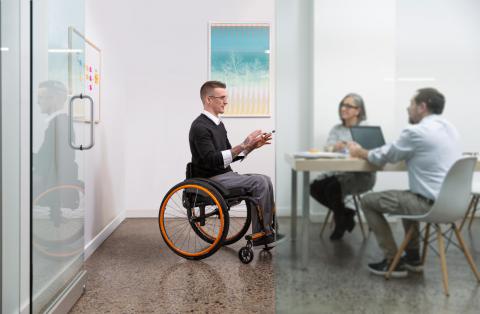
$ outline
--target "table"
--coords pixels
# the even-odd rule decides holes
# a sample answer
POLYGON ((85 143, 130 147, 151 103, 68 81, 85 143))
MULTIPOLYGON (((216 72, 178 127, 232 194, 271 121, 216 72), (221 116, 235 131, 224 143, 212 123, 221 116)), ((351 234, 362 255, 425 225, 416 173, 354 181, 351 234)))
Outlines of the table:
MULTIPOLYGON (((302 234, 302 264, 306 266, 306 259, 308 259, 308 225, 310 217, 310 197, 309 193, 310 175, 310 171, 349 171, 360 172, 383 171, 390 171, 395 172, 402 171, 406 171, 406 164, 403 162, 392 164, 388 164, 383 167, 376 167, 365 160, 356 158, 334 159, 321 158, 317 159, 296 158, 291 154, 285 154, 285 158, 291 169, 291 197, 291 234, 292 240, 296 240, 297 232, 297 201, 298 193, 297 182, 298 172, 302 172, 303 176, 302 215, 303 213, 302 234)), ((477 161, 475 171, 480 171, 480 161, 477 161)))

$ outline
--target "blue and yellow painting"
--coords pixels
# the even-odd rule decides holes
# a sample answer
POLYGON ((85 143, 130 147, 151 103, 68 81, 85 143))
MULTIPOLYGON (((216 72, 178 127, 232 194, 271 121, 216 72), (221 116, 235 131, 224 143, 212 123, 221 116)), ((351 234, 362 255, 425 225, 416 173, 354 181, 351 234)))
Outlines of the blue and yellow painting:
POLYGON ((270 33, 268 24, 211 24, 210 42, 211 46, 210 61, 210 76, 212 80, 220 80, 227 84, 229 95, 229 103, 223 116, 270 116, 270 85, 269 81, 270 59, 270 33))

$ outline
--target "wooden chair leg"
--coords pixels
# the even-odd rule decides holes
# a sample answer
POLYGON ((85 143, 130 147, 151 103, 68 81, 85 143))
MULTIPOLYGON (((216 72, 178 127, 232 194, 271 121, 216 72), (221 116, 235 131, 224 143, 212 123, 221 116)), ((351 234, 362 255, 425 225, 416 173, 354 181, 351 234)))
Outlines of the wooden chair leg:
POLYGON ((421 264, 424 265, 425 263, 427 252, 429 244, 430 230, 430 223, 427 223, 425 231, 425 235, 424 240, 421 260, 421 264))
POLYGON ((439 247, 439 252, 441 264, 443 280, 444 289, 446 297, 447 296, 449 296, 448 285, 448 276, 446 260, 445 253, 445 246, 443 237, 442 232, 440 226, 436 224, 435 226, 436 228, 438 245, 439 247))
POLYGON ((472 211, 471 216, 469 223, 468 229, 471 230, 472 223, 474 219, 477 208, 478 203, 480 198, 480 195, 476 195, 473 197, 477 200, 474 203, 473 207, 471 211, 472 211))
POLYGON ((359 195, 352 195, 353 198, 355 209, 358 219, 362 234, 364 239, 366 239, 366 236, 362 219, 360 214, 359 205, 358 203, 360 202, 359 195))
POLYGON ((320 232, 320 236, 323 236, 323 233, 325 229, 331 215, 332 210, 328 210, 327 215, 324 221, 324 223, 320 232))
POLYGON ((401 256, 410 240, 413 234, 414 228, 415 227, 411 226, 408 231, 403 241, 394 258, 389 267, 388 271, 385 275, 385 278, 388 279, 390 278, 391 274, 398 264, 400 260, 401 256))
POLYGON ((470 213, 473 208, 474 203, 475 205, 476 195, 473 195, 470 202, 466 212, 464 218, 463 218, 459 228, 460 232, 462 230, 465 223, 468 218, 468 217, 470 213))
POLYGON ((459 231, 456 227, 454 223, 452 228, 453 228, 455 232, 458 241, 467 260, 478 282, 480 282, 480 275, 471 255, 459 231))

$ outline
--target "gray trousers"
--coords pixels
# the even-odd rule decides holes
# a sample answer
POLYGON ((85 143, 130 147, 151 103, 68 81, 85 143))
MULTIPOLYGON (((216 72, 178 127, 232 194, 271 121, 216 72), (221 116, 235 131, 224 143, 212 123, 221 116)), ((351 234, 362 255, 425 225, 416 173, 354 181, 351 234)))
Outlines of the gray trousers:
MULTIPOLYGON (((273 214, 275 209, 273 185, 269 176, 258 174, 244 174, 242 175, 235 172, 229 172, 227 173, 211 177, 210 179, 218 182, 225 186, 227 189, 234 188, 243 188, 256 200, 260 213, 263 217, 263 231, 272 231, 272 226, 273 214)), ((262 226, 257 211, 254 207, 251 212, 252 216, 252 229, 253 233, 262 231, 262 226)))
MULTIPOLYGON (((390 227, 384 215, 385 214, 406 214, 417 215, 426 213, 430 210, 431 204, 424 198, 414 193, 407 191, 389 190, 389 191, 370 193, 363 196, 361 202, 362 208, 369 226, 375 235, 379 246, 383 250, 385 257, 389 260, 393 259, 397 251, 397 247, 390 227)), ((406 233, 412 225, 414 228, 412 238, 406 248, 408 250, 419 250, 419 222, 402 219, 404 229, 406 233)))

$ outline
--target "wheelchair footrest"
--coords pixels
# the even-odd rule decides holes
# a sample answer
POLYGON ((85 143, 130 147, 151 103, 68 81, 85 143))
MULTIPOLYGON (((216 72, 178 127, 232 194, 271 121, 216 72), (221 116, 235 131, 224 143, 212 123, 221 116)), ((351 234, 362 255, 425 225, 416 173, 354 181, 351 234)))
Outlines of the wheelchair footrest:
POLYGON ((262 231, 263 232, 258 232, 253 234, 247 235, 245 237, 246 240, 249 241, 257 240, 267 235, 266 234, 266 233, 262 231))

